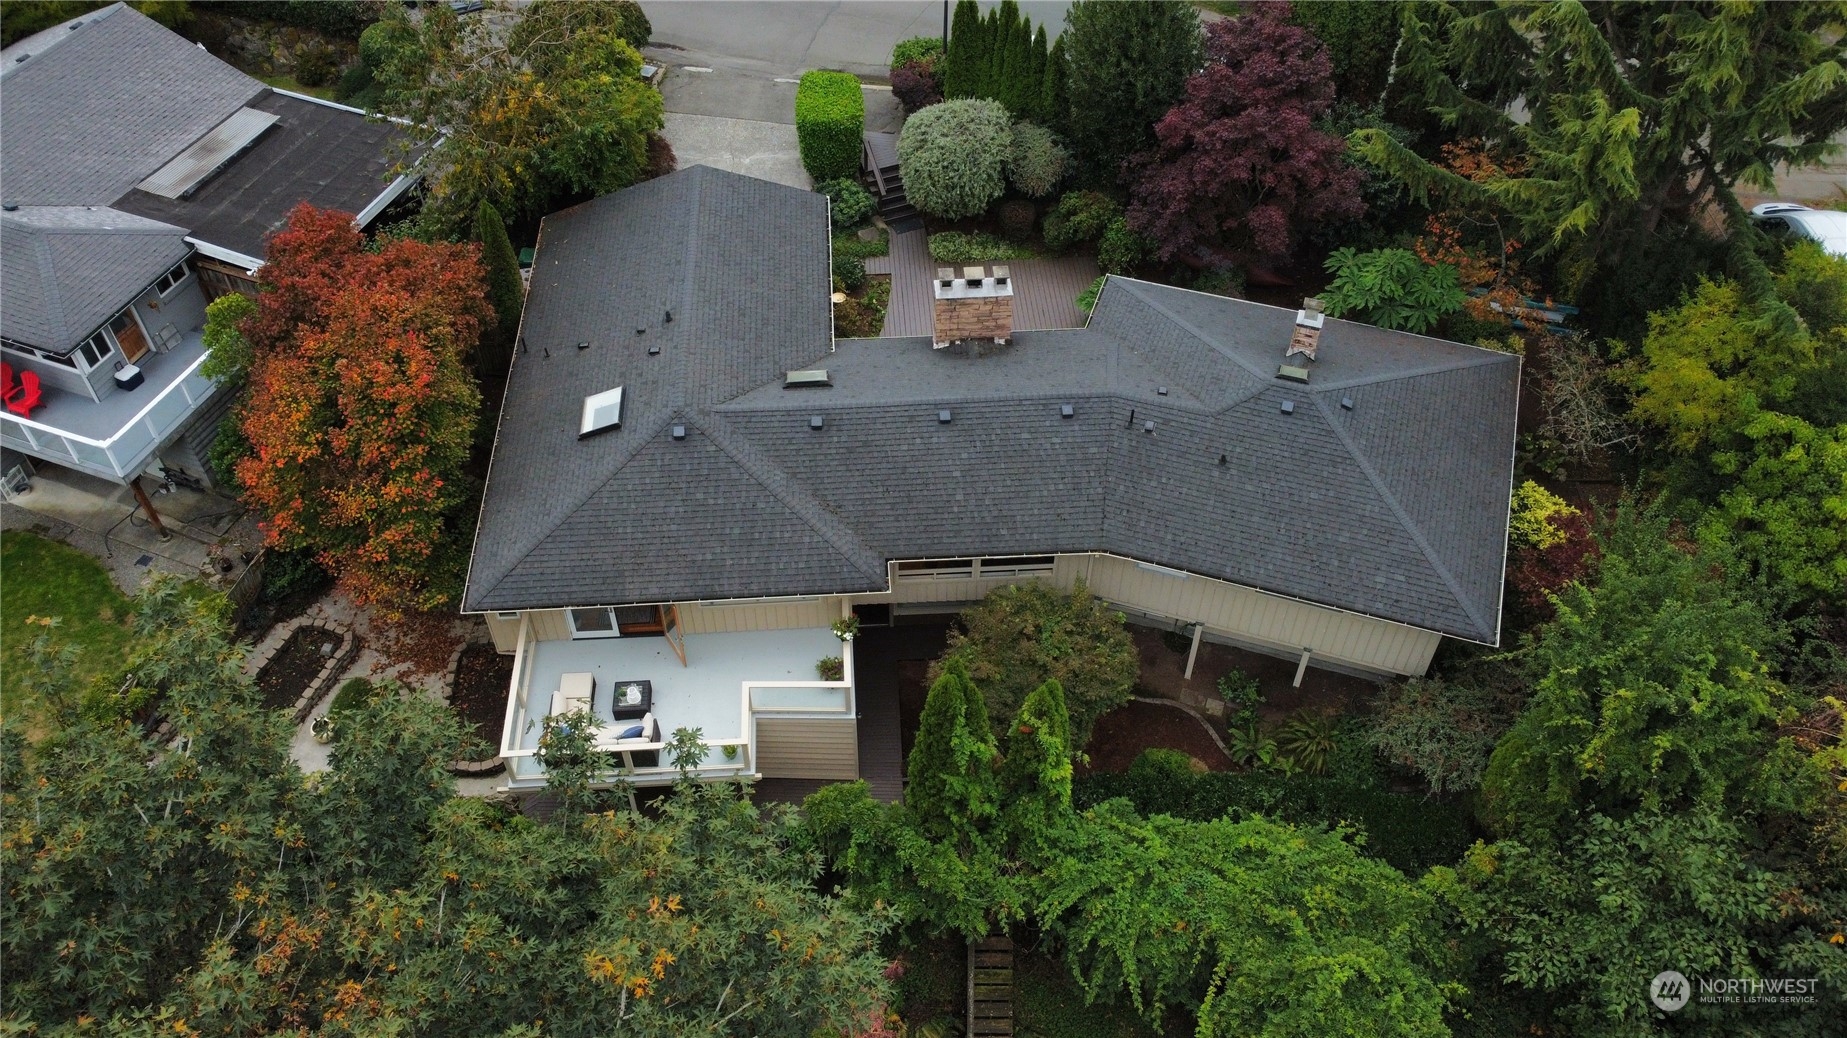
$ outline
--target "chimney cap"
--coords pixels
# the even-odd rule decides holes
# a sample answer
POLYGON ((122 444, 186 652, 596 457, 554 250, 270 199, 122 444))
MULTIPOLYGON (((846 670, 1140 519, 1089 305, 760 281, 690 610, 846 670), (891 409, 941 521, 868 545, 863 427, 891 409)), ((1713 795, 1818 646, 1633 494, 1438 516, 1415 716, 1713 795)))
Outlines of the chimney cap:
POLYGON ((964 279, 974 285, 980 284, 986 277, 986 269, 982 266, 964 266, 961 272, 964 279))
POLYGON ((938 280, 946 283, 954 280, 956 276, 956 272, 953 268, 945 267, 940 267, 936 269, 936 276, 938 280))
POLYGON ((1302 306, 1302 310, 1311 314, 1319 314, 1323 312, 1323 305, 1322 300, 1318 297, 1305 297, 1302 306))

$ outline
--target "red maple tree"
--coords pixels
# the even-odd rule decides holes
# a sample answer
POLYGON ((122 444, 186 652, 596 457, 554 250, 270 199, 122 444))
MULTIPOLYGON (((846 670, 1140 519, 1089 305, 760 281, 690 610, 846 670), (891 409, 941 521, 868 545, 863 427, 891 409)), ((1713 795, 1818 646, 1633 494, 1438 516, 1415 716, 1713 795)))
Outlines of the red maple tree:
POLYGON ((1134 160, 1134 189, 1128 219, 1133 228, 1154 242, 1162 260, 1191 254, 1199 249, 1283 256, 1290 250, 1292 228, 1303 223, 1357 218, 1365 210, 1360 196, 1361 172, 1341 159, 1346 143, 1312 125, 1334 102, 1331 65, 1324 46, 1306 30, 1290 22, 1287 2, 1246 4, 1238 17, 1213 23, 1206 31, 1206 66, 1187 81, 1184 98, 1156 125, 1157 149, 1134 160))
POLYGON ((236 467, 246 497, 261 513, 266 534, 278 546, 311 549, 359 600, 398 609, 430 609, 457 593, 465 554, 455 549, 467 517, 454 514, 467 499, 465 472, 481 398, 465 362, 491 315, 476 246, 395 241, 369 252, 350 215, 301 205, 269 244, 256 313, 244 326, 254 354, 241 425, 254 451, 236 467))

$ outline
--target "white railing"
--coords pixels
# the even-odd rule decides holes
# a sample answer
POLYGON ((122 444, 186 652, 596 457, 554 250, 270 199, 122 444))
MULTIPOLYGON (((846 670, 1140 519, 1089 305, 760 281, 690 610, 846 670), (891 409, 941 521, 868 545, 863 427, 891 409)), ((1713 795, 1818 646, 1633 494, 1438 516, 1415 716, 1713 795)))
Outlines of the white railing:
MULTIPOLYGON (((843 680, 834 682, 745 682, 741 683, 742 738, 704 740, 706 755, 691 771, 701 779, 743 778, 754 774, 755 717, 761 713, 781 717, 852 717, 853 643, 842 645, 843 680)), ((537 749, 520 746, 527 727, 543 721, 550 703, 536 710, 530 702, 531 682, 537 654, 528 612, 522 614, 518 631, 512 680, 500 752, 508 767, 510 785, 528 787, 543 785, 545 773, 535 760, 537 749)), ((666 741, 641 743, 629 740, 598 739, 597 749, 616 753, 622 765, 619 777, 639 785, 660 785, 676 780, 680 772, 666 757, 666 741), (653 753, 654 764, 637 763, 637 755, 653 753)))
POLYGON ((139 474, 154 450, 193 413, 197 406, 210 396, 218 384, 197 372, 208 355, 203 353, 174 381, 165 387, 110 437, 101 440, 76 434, 9 413, 0 413, 5 439, 24 445, 37 456, 120 478, 139 474))

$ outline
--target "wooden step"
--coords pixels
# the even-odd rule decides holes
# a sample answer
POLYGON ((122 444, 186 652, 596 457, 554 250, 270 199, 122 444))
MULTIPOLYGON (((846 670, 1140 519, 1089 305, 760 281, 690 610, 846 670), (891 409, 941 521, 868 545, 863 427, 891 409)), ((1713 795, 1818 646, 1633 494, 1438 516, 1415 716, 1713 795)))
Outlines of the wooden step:
POLYGON ((1011 940, 1003 936, 991 936, 969 944, 967 972, 967 1034, 972 1038, 1009 1038, 1014 1032, 1012 1007, 1013 989, 1013 946, 1011 940))

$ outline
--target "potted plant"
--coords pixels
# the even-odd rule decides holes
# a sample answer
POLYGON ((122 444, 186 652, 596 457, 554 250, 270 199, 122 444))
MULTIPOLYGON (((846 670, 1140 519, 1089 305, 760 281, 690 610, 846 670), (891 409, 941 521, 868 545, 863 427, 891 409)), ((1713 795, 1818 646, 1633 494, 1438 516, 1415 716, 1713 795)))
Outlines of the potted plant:
POLYGON ((830 682, 844 680, 844 665, 842 657, 836 656, 829 656, 818 660, 816 666, 817 672, 821 680, 830 682))
POLYGON ((738 747, 735 745, 726 745, 722 747, 723 756, 729 761, 734 761, 738 753, 738 747))
POLYGON ((836 637, 843 642, 850 642, 854 640, 859 632, 860 626, 860 619, 855 615, 850 615, 839 620, 835 621, 831 628, 836 637))
POLYGON ((335 738, 336 720, 330 713, 321 715, 312 721, 310 727, 311 735, 317 743, 324 744, 330 743, 335 738))

